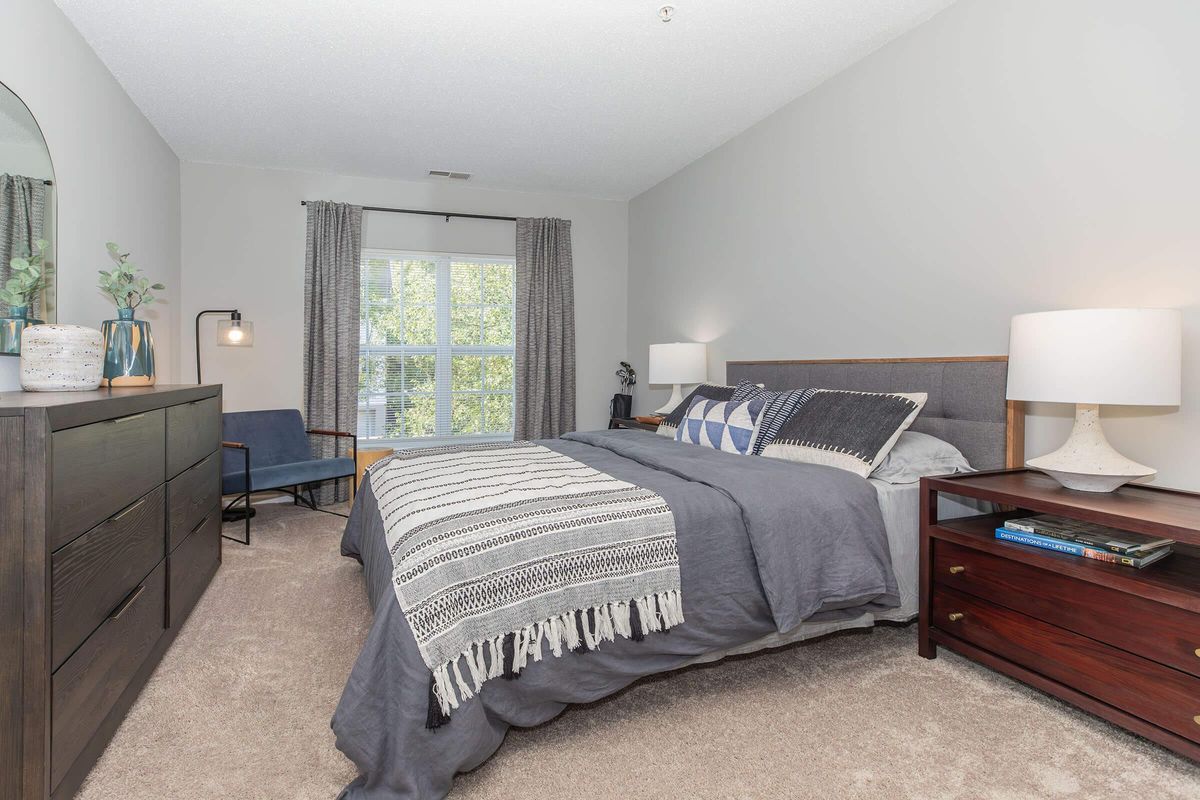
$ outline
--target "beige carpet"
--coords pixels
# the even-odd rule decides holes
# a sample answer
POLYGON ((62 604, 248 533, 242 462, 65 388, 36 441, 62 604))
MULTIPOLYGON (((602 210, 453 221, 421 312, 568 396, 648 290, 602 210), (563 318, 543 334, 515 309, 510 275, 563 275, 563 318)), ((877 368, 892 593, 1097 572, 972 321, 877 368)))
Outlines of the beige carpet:
MULTIPOLYGON (((1025 798, 1200 798, 1200 767, 946 652, 932 663, 916 656, 915 630, 911 627, 829 637, 821 641, 648 679, 608 700, 571 710, 538 729, 512 731, 500 753, 475 772, 458 778, 454 798, 823 798, 901 798, 1018 800, 1025 798)), ((256 522, 252 548, 226 542, 224 566, 81 791, 80 800, 127 800, 131 798, 296 800, 332 798, 356 773, 335 748, 328 721, 369 623, 359 567, 338 555, 341 519, 287 506, 264 506, 256 522)))

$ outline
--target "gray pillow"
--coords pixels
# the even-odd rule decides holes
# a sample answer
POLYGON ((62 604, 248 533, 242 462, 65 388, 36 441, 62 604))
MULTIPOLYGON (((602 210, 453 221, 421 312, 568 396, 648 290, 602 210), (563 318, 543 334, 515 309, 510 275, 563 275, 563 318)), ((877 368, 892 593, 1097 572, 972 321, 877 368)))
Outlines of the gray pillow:
POLYGON ((901 434, 896 443, 881 463, 869 476, 893 484, 905 484, 917 482, 922 477, 974 471, 960 451, 949 443, 934 436, 912 431, 906 431, 901 434))

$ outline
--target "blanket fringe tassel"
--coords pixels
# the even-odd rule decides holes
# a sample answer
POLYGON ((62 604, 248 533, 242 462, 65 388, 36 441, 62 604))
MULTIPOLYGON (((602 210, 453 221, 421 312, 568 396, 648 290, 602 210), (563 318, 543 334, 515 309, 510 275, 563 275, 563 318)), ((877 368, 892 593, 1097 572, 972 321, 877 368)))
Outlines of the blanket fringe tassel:
POLYGON ((565 652, 587 652, 598 648, 603 641, 615 641, 617 636, 641 642, 647 633, 662 632, 684 622, 681 596, 678 590, 651 594, 626 602, 613 602, 552 617, 501 636, 473 643, 469 649, 433 669, 426 728, 439 728, 449 721, 451 711, 480 691, 484 682, 493 678, 515 679, 530 662, 542 661, 547 647, 551 656, 558 657, 565 652), (460 669, 460 660, 466 669, 460 669))

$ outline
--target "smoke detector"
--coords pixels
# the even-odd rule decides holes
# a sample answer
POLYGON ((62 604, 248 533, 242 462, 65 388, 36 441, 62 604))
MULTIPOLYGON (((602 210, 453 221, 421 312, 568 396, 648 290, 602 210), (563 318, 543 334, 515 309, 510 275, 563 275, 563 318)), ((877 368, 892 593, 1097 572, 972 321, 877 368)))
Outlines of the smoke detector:
POLYGON ((440 170, 429 170, 428 175, 432 177, 438 177, 456 180, 467 180, 471 177, 471 173, 454 171, 440 170))
POLYGON ((662 22, 669 23, 673 19, 676 10, 674 6, 669 4, 659 7, 658 14, 662 22))

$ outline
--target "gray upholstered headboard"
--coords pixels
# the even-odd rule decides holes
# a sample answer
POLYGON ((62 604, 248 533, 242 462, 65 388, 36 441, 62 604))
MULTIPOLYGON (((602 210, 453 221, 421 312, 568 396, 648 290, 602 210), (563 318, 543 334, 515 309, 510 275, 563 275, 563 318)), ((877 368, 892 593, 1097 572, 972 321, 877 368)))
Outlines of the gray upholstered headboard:
POLYGON ((1020 404, 1006 401, 1007 356, 985 357, 795 361, 727 361, 726 380, 731 384, 741 380, 751 380, 773 390, 811 387, 883 392, 926 392, 930 398, 910 429, 936 436, 956 446, 976 469, 999 469, 1023 464, 1023 411, 1020 404))

